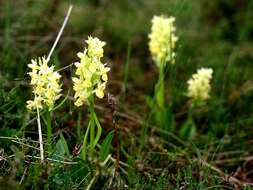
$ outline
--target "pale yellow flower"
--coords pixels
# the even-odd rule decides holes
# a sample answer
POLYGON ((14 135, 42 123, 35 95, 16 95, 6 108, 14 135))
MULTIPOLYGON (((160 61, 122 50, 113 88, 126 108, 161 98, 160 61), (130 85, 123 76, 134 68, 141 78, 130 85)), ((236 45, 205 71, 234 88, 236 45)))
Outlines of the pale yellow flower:
POLYGON ((37 107, 40 109, 47 107, 49 110, 53 109, 55 101, 60 98, 61 86, 59 83, 61 77, 60 74, 55 71, 54 70, 54 66, 49 67, 45 57, 40 58, 36 59, 38 60, 34 60, 30 61, 33 63, 27 65, 31 70, 32 71, 28 73, 31 78, 31 82, 30 82, 33 88, 34 99, 32 100, 28 100, 27 103, 27 108, 30 110, 36 109, 37 107))
POLYGON ((193 74, 191 78, 187 81, 188 85, 188 91, 187 95, 196 102, 202 102, 210 98, 210 95, 209 95, 211 88, 210 82, 212 78, 213 70, 210 68, 202 68, 198 70, 197 73, 193 74))
POLYGON ((151 32, 149 35, 149 40, 150 38, 149 44, 149 48, 153 58, 158 67, 166 66, 164 64, 169 61, 172 64, 176 63, 175 62, 175 49, 178 38, 175 34, 176 29, 174 25, 175 19, 174 17, 170 17, 168 18, 164 16, 154 16, 152 20, 152 23, 151 32))
POLYGON ((77 75, 71 79, 73 79, 75 95, 74 94, 75 102, 75 106, 80 106, 84 104, 93 93, 99 98, 103 98, 106 85, 108 78, 107 74, 111 68, 105 66, 101 61, 104 52, 103 47, 106 43, 101 41, 98 38, 88 37, 88 40, 86 40, 87 45, 88 45, 86 49, 82 52, 77 53, 77 55, 80 59, 80 62, 75 63, 76 69, 75 75, 77 75))

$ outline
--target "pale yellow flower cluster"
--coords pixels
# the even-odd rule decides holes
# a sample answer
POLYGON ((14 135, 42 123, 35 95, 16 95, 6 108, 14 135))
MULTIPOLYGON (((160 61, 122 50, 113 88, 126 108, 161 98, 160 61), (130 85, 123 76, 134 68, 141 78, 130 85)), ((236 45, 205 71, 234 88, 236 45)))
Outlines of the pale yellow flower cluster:
POLYGON ((206 100, 210 97, 209 95, 211 88, 210 82, 212 78, 213 70, 210 68, 201 68, 196 73, 192 75, 192 78, 187 81, 188 85, 188 97, 192 98, 193 100, 198 102, 202 102, 206 100))
POLYGON ((88 40, 86 40, 88 47, 82 52, 80 52, 76 55, 80 58, 80 62, 74 63, 77 68, 75 73, 77 77, 73 77, 75 95, 74 96, 76 100, 75 103, 76 106, 80 106, 84 104, 91 95, 94 94, 99 98, 104 98, 104 92, 108 78, 107 73, 111 68, 105 66, 101 61, 104 52, 103 47, 106 43, 99 40, 98 38, 88 37, 88 40))
POLYGON ((34 100, 31 100, 27 101, 27 108, 30 110, 36 109, 37 107, 40 109, 47 107, 49 110, 53 109, 55 101, 60 98, 61 86, 59 83, 61 77, 59 73, 55 71, 54 70, 54 66, 49 67, 48 64, 47 60, 44 57, 40 58, 36 59, 38 60, 31 60, 32 63, 27 65, 32 71, 28 73, 31 78, 31 84, 33 88, 34 100))
POLYGON ((168 18, 164 16, 154 16, 152 20, 152 25, 151 32, 149 35, 149 40, 150 38, 149 44, 149 48, 152 55, 153 59, 156 63, 158 67, 164 66, 165 62, 169 62, 173 64, 175 63, 175 46, 178 39, 179 38, 175 35, 176 29, 174 25, 175 19, 174 17, 170 17, 168 18))

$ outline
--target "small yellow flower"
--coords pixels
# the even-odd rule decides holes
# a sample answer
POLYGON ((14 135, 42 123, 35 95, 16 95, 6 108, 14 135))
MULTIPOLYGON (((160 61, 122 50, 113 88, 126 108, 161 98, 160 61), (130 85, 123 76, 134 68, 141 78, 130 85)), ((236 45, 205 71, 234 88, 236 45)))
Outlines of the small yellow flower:
POLYGON ((32 68, 31 72, 28 73, 31 78, 31 84, 33 88, 34 100, 28 100, 27 103, 27 107, 30 111, 37 108, 41 109, 48 106, 49 110, 53 109, 55 101, 60 98, 61 86, 59 83, 61 77, 60 74, 55 71, 54 70, 54 66, 49 67, 45 57, 41 57, 43 58, 38 58, 38 60, 34 60, 30 61, 33 63, 27 65, 31 70, 32 68))
POLYGON ((210 82, 212 78, 212 76, 213 70, 210 68, 202 68, 198 70, 197 73, 193 74, 191 78, 187 81, 188 85, 188 97, 192 98, 195 102, 202 102, 210 98, 210 95, 209 95, 211 88, 210 82))
POLYGON ((86 40, 87 45, 88 45, 86 49, 82 52, 77 53, 77 55, 80 59, 80 62, 75 63, 76 69, 75 75, 77 75, 71 79, 73 79, 75 95, 74 94, 75 102, 75 106, 79 106, 83 105, 92 94, 95 94, 99 98, 104 98, 104 92, 108 78, 107 74, 111 68, 105 66, 101 61, 104 52, 103 47, 106 43, 101 41, 98 38, 88 37, 88 40, 86 40))
POLYGON ((153 58, 153 59, 159 68, 160 67, 164 66, 163 64, 167 62, 171 62, 171 64, 175 64, 175 52, 174 52, 176 44, 178 38, 175 34, 176 29, 174 25, 175 19, 174 17, 170 17, 168 18, 164 16, 154 16, 152 20, 152 23, 151 32, 149 35, 149 40, 150 38, 149 44, 149 48, 153 58))
POLYGON ((89 36, 87 41, 86 39, 86 43, 88 44, 88 50, 87 48, 88 54, 88 56, 91 57, 99 59, 103 57, 103 53, 104 53, 103 47, 106 43, 102 41, 101 42, 98 38, 94 38, 90 36, 89 36))
POLYGON ((97 97, 102 98, 104 97, 105 84, 107 83, 103 83, 101 84, 95 89, 95 93, 97 97))

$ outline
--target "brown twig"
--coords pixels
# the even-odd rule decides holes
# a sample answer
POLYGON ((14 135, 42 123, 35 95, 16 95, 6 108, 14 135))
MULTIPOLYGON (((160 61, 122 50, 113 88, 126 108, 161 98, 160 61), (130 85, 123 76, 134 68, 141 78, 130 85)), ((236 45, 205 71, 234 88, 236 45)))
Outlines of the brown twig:
POLYGON ((238 179, 225 173, 220 169, 219 168, 212 165, 203 160, 198 160, 198 162, 199 162, 203 165, 211 169, 219 174, 223 179, 224 180, 236 186, 238 185, 243 187, 252 186, 253 186, 253 183, 250 183, 238 180, 238 179))
POLYGON ((252 161, 253 160, 253 156, 248 156, 246 157, 232 158, 218 160, 213 162, 217 165, 220 165, 228 163, 232 163, 240 161, 252 161))
POLYGON ((114 128, 116 143, 116 160, 115 169, 115 173, 117 172, 119 167, 120 153, 120 148, 118 134, 118 128, 116 122, 116 106, 117 104, 116 100, 112 95, 108 93, 108 103, 110 107, 112 115, 113 128, 114 128))

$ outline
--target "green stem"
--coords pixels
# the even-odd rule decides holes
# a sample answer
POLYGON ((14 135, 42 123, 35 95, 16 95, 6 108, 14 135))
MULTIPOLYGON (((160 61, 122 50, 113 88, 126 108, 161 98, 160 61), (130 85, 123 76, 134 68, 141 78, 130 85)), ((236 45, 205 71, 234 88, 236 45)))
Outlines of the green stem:
POLYGON ((174 96, 175 98, 174 93, 174 84, 175 72, 174 65, 172 68, 172 66, 168 69, 170 69, 169 72, 169 76, 170 74, 169 78, 170 92, 170 101, 171 99, 170 103, 170 107, 173 108, 174 96))
POLYGON ((94 132, 95 134, 94 130, 95 131, 94 127, 95 129, 93 114, 91 114, 91 121, 90 119, 91 124, 90 127, 91 125, 90 132, 90 153, 91 157, 93 157, 94 147, 95 149, 94 140, 95 136, 94 132))
POLYGON ((98 142, 100 138, 102 132, 102 128, 97 117, 95 112, 93 112, 93 117, 95 125, 97 128, 96 135, 94 141, 94 148, 95 146, 98 142))
POLYGON ((154 107, 153 109, 152 109, 155 115, 156 121, 162 128, 164 121, 165 103, 165 99, 164 82, 164 68, 165 67, 161 66, 159 72, 159 76, 158 81, 155 87, 154 107))
POLYGON ((102 128, 96 115, 94 107, 94 98, 92 95, 88 100, 89 109, 90 115, 90 119, 87 130, 86 131, 83 142, 83 158, 85 161, 86 153, 86 149, 88 134, 90 138, 89 140, 90 150, 90 154, 91 158, 93 158, 93 154, 96 146, 100 138, 102 132, 102 128), (95 129, 96 127, 96 131, 95 129))
POLYGON ((90 128, 91 124, 89 121, 88 127, 87 127, 83 141, 83 145, 82 152, 83 160, 86 160, 86 156, 87 142, 88 135, 90 128))
POLYGON ((90 154, 92 158, 93 156, 93 154, 95 146, 94 140, 95 138, 95 132, 94 117, 95 112, 94 109, 94 98, 92 95, 89 99, 89 104, 90 120, 90 154))
POLYGON ((159 74, 158 87, 156 94, 156 98, 158 105, 161 109, 162 111, 164 107, 165 98, 164 97, 164 68, 162 65, 159 71, 159 74))
POLYGON ((52 128, 51 117, 51 113, 48 109, 46 112, 46 119, 47 131, 47 135, 48 151, 51 152, 52 152, 52 128))
POLYGON ((93 148, 94 136, 94 130, 95 132, 94 126, 95 128, 94 121, 94 113, 95 115, 94 106, 94 97, 91 97, 90 100, 90 106, 89 104, 90 108, 89 106, 90 112, 90 118, 92 125, 91 123, 90 137, 91 145, 93 148))
POLYGON ((87 129, 86 130, 85 135, 83 141, 83 147, 82 152, 83 160, 86 160, 86 155, 87 151, 86 150, 88 146, 87 145, 88 140, 88 136, 90 137, 89 141, 89 145, 90 147, 89 151, 91 158, 93 158, 94 146, 95 148, 94 141, 95 137, 94 133, 95 129, 94 112, 95 114, 94 107, 94 99, 92 95, 88 100, 89 111, 90 113, 90 118, 87 129))

